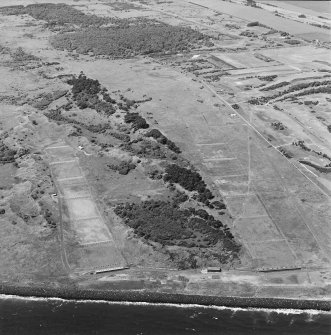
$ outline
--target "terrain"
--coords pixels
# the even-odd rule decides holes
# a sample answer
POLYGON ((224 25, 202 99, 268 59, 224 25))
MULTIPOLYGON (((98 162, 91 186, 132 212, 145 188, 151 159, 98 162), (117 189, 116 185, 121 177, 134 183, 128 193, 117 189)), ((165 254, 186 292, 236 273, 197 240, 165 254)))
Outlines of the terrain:
POLYGON ((249 7, 239 1, 111 1, 40 1, 2 1, 0 9, 0 193, 1 282, 21 285, 82 288, 131 291, 195 294, 217 296, 306 298, 328 300, 330 296, 331 182, 331 122, 329 94, 331 90, 330 20, 309 14, 308 20, 293 19, 293 11, 285 8, 274 14, 267 5, 249 7))

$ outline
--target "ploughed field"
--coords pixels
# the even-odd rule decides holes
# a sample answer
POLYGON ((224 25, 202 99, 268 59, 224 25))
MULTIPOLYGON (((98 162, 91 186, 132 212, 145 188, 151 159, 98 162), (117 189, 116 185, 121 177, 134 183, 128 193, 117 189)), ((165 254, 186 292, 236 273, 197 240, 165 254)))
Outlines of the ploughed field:
POLYGON ((261 271, 268 269, 324 268, 329 265, 330 254, 330 142, 329 137, 331 121, 329 113, 330 73, 327 44, 313 45, 297 36, 298 32, 279 25, 278 17, 268 25, 252 18, 230 17, 210 0, 201 14, 197 9, 198 2, 178 1, 168 8, 162 3, 150 1, 120 5, 116 2, 92 4, 80 1, 66 4, 39 3, 1 8, 0 69, 4 79, 1 85, 1 153, 0 168, 2 177, 0 212, 1 236, 9 235, 6 253, 0 257, 5 277, 38 277, 76 275, 106 270, 159 268, 189 270, 211 266, 261 271), (45 253, 38 253, 35 269, 29 253, 37 254, 43 244, 45 253), (11 266, 20 259, 21 268, 11 266))

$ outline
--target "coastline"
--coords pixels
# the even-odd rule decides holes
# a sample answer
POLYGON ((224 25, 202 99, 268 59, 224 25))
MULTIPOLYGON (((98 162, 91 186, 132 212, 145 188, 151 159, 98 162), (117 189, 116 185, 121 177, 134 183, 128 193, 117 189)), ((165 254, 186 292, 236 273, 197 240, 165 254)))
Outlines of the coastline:
POLYGON ((59 288, 49 287, 16 286, 7 284, 0 284, 0 294, 9 295, 14 295, 24 297, 59 298, 69 300, 98 300, 118 302, 138 302, 166 304, 183 304, 187 305, 194 304, 205 306, 218 306, 238 308, 254 308, 277 309, 317 310, 324 311, 331 311, 331 300, 307 299, 272 298, 268 297, 243 297, 221 296, 213 296, 189 294, 161 293, 160 292, 124 290, 101 290, 83 289, 64 287, 59 288))

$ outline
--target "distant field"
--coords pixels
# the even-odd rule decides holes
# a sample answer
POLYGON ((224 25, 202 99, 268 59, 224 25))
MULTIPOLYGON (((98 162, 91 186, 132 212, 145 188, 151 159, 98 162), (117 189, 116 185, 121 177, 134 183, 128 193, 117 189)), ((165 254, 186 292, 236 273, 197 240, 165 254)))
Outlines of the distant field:
POLYGON ((259 59, 252 54, 252 53, 245 52, 243 53, 233 53, 229 54, 223 53, 218 53, 214 54, 214 56, 226 63, 238 69, 245 68, 253 68, 260 67, 273 66, 277 64, 277 63, 273 61, 269 62, 269 63, 259 59))
POLYGON ((329 38, 324 29, 319 28, 280 17, 276 16, 272 13, 265 10, 260 9, 241 5, 232 3, 215 0, 194 0, 190 2, 200 5, 206 6, 220 12, 240 18, 249 21, 257 21, 261 23, 277 30, 284 31, 294 35, 300 34, 317 33, 313 37, 307 36, 307 39, 313 39, 317 38, 323 41, 329 41, 329 38))
POLYGON ((281 48, 274 50, 275 49, 265 50, 260 53, 266 56, 270 57, 286 64, 291 64, 306 63, 318 60, 319 61, 330 61, 330 56, 329 52, 326 52, 325 49, 317 48, 310 46, 302 46, 300 47, 295 47, 295 49, 292 47, 281 48))
POLYGON ((295 6, 298 7, 300 7, 308 9, 322 13, 328 13, 330 10, 330 6, 331 8, 330 2, 327 0, 320 1, 316 0, 312 1, 300 1, 286 0, 282 0, 279 2, 284 2, 295 6))

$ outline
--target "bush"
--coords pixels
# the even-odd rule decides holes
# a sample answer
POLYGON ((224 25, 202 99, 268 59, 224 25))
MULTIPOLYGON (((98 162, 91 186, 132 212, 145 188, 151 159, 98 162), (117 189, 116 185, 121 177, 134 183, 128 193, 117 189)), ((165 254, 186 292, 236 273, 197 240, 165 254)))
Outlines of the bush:
POLYGON ((112 170, 117 171, 122 175, 127 175, 130 171, 135 169, 136 167, 136 165, 131 162, 123 161, 118 164, 108 164, 107 166, 112 170))
POLYGON ((160 131, 156 129, 153 129, 146 133, 145 134, 146 137, 151 137, 155 139, 160 143, 166 145, 172 151, 178 154, 182 152, 181 151, 179 147, 173 142, 163 135, 160 131))
POLYGON ((198 172, 193 171, 189 169, 183 168, 175 164, 171 164, 166 167, 165 171, 164 182, 177 183, 185 189, 189 191, 198 191, 198 201, 205 203, 210 199, 215 198, 210 191, 206 186, 207 186, 198 172))
POLYGON ((126 224, 133 228, 136 234, 141 237, 166 245, 175 245, 183 247, 195 246, 199 248, 207 248, 211 246, 215 246, 218 242, 223 241, 223 246, 226 239, 229 247, 228 251, 238 251, 238 247, 234 241, 229 241, 234 238, 229 233, 228 227, 223 227, 222 222, 215 219, 204 210, 199 210, 189 209, 181 210, 176 203, 161 201, 155 201, 151 200, 142 202, 138 204, 133 203, 129 203, 118 205, 114 210, 116 214, 124 220, 126 224), (203 241, 198 237, 203 234, 203 241), (199 215, 203 217, 197 217, 199 215))
POLYGON ((19 48, 12 53, 11 52, 11 57, 12 57, 14 61, 21 62, 37 61, 40 60, 39 58, 33 55, 26 52, 20 47, 19 48))
POLYGON ((247 27, 259 26, 259 22, 257 21, 253 21, 255 22, 251 22, 247 24, 247 27))
POLYGON ((15 156, 17 153, 17 151, 11 149, 1 141, 0 142, 0 164, 12 163, 15 162, 15 156))
POLYGON ((112 104, 115 100, 111 99, 108 94, 103 91, 102 96, 107 98, 108 101, 101 100, 98 95, 101 91, 101 86, 98 80, 94 80, 86 77, 82 72, 77 78, 75 77, 67 81, 68 85, 72 85, 72 89, 73 99, 77 104, 77 106, 81 109, 91 108, 96 110, 99 113, 103 113, 107 115, 111 115, 115 112, 115 108, 112 104))
POLYGON ((78 93, 84 93, 90 95, 94 95, 100 92, 101 90, 101 86, 98 80, 94 80, 86 77, 83 73, 80 73, 80 74, 77 79, 75 76, 74 78, 67 81, 67 83, 73 86, 72 88, 72 92, 75 97, 78 93))
POLYGON ((132 124, 132 128, 136 131, 139 129, 145 129, 149 127, 149 125, 144 118, 137 113, 129 113, 129 112, 125 115, 124 120, 126 123, 130 123, 132 124))

